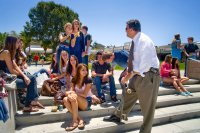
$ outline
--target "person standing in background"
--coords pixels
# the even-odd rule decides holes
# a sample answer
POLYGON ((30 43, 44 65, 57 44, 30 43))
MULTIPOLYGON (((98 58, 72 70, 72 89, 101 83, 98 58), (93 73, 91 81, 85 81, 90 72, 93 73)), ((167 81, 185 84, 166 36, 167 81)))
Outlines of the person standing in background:
POLYGON ((73 30, 71 43, 70 48, 70 56, 73 55, 75 55, 78 59, 78 63, 82 63, 82 56, 84 56, 85 52, 84 38, 83 34, 80 30, 80 22, 78 20, 74 20, 72 24, 72 26, 73 30))
POLYGON ((38 54, 37 52, 34 56, 35 65, 37 68, 38 62, 40 59, 39 55, 38 54))
POLYGON ((86 26, 82 26, 82 32, 84 36, 85 51, 85 54, 84 55, 86 56, 82 57, 82 59, 83 63, 87 65, 88 67, 88 57, 90 54, 90 45, 92 41, 92 39, 91 35, 87 33, 88 31, 88 27, 86 26))
POLYGON ((196 59, 197 57, 197 50, 199 49, 197 45, 193 43, 194 39, 193 37, 188 37, 188 45, 187 43, 184 47, 184 52, 186 56, 185 65, 185 69, 184 76, 186 76, 186 74, 187 62, 188 58, 196 59))
POLYGON ((43 52, 40 57, 42 66, 43 66, 45 62, 45 58, 46 58, 43 52))
POLYGON ((62 51, 67 51, 65 52, 70 53, 70 52, 69 48, 70 49, 72 34, 72 24, 70 23, 66 23, 64 26, 65 33, 64 31, 64 33, 60 33, 59 35, 60 45, 59 43, 58 48, 56 52, 56 60, 58 68, 59 68, 60 56, 60 55, 62 51))
POLYGON ((179 62, 181 59, 181 43, 180 34, 176 34, 174 37, 174 38, 171 45, 171 50, 172 48, 171 52, 172 58, 178 58, 179 62))

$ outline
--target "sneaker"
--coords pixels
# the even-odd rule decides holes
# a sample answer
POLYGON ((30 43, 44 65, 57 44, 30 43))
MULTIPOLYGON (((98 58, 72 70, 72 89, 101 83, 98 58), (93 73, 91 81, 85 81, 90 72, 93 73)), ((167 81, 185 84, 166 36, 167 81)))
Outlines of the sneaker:
POLYGON ((111 100, 115 103, 119 103, 120 101, 115 97, 117 96, 113 96, 112 98, 111 96, 111 100))
POLYGON ((185 92, 185 94, 187 94, 188 96, 192 96, 194 95, 190 92, 185 92))
POLYGON ((185 96, 189 96, 184 92, 180 92, 180 95, 185 96))
POLYGON ((104 97, 102 97, 101 99, 100 97, 101 104, 104 103, 106 103, 106 101, 104 97))

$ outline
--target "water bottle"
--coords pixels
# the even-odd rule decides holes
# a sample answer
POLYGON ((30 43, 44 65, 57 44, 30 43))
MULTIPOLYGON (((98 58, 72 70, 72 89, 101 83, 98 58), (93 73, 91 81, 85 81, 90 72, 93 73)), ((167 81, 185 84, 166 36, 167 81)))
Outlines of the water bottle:
POLYGON ((160 86, 163 86, 163 81, 161 79, 160 84, 160 86))
POLYGON ((58 105, 58 109, 59 111, 63 111, 63 105, 58 105))
POLYGON ((65 93, 66 91, 66 87, 65 86, 61 86, 61 91, 65 93))

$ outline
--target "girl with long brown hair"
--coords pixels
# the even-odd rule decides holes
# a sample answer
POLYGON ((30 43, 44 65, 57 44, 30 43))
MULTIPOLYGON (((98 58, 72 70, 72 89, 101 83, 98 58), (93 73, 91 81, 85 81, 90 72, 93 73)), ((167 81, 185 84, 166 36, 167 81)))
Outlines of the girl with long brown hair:
POLYGON ((25 106, 23 109, 24 112, 34 112, 38 111, 38 109, 34 107, 44 108, 43 105, 38 102, 38 98, 39 96, 35 76, 31 75, 25 75, 17 65, 15 61, 15 57, 16 51, 18 48, 20 44, 20 40, 15 37, 9 36, 8 36, 5 41, 5 45, 3 49, 3 50, 0 51, 0 70, 3 70, 4 72, 13 74, 17 75, 16 84, 17 89, 20 89, 27 88, 27 92, 25 102, 25 106))
POLYGON ((88 77, 88 67, 84 64, 79 64, 77 68, 77 72, 75 76, 72 80, 72 84, 71 91, 65 93, 67 97, 63 98, 64 104, 70 113, 72 113, 72 117, 73 119, 72 124, 68 127, 66 129, 67 131, 71 131, 78 127, 79 128, 84 128, 85 124, 85 123, 81 118, 78 113, 78 109, 81 110, 86 110, 90 109, 92 102, 100 102, 98 98, 94 95, 91 93, 92 82, 91 78, 88 77))
POLYGON ((73 30, 71 43, 70 48, 70 55, 74 55, 78 58, 78 62, 81 63, 82 63, 82 56, 84 56, 85 50, 84 40, 84 36, 82 32, 80 30, 80 22, 78 20, 75 20, 72 22, 72 26, 73 30))

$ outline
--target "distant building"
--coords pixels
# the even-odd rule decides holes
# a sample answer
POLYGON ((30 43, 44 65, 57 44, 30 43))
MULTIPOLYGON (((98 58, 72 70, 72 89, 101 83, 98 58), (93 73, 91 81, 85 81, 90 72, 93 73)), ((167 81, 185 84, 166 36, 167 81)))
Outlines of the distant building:
MULTIPOLYGON (((33 53, 45 53, 44 49, 38 44, 31 44, 30 48, 30 52, 33 53)), ((47 49, 46 53, 52 53, 53 52, 52 49, 47 49)), ((27 53, 29 52, 29 48, 28 46, 25 50, 26 54, 27 53)))

